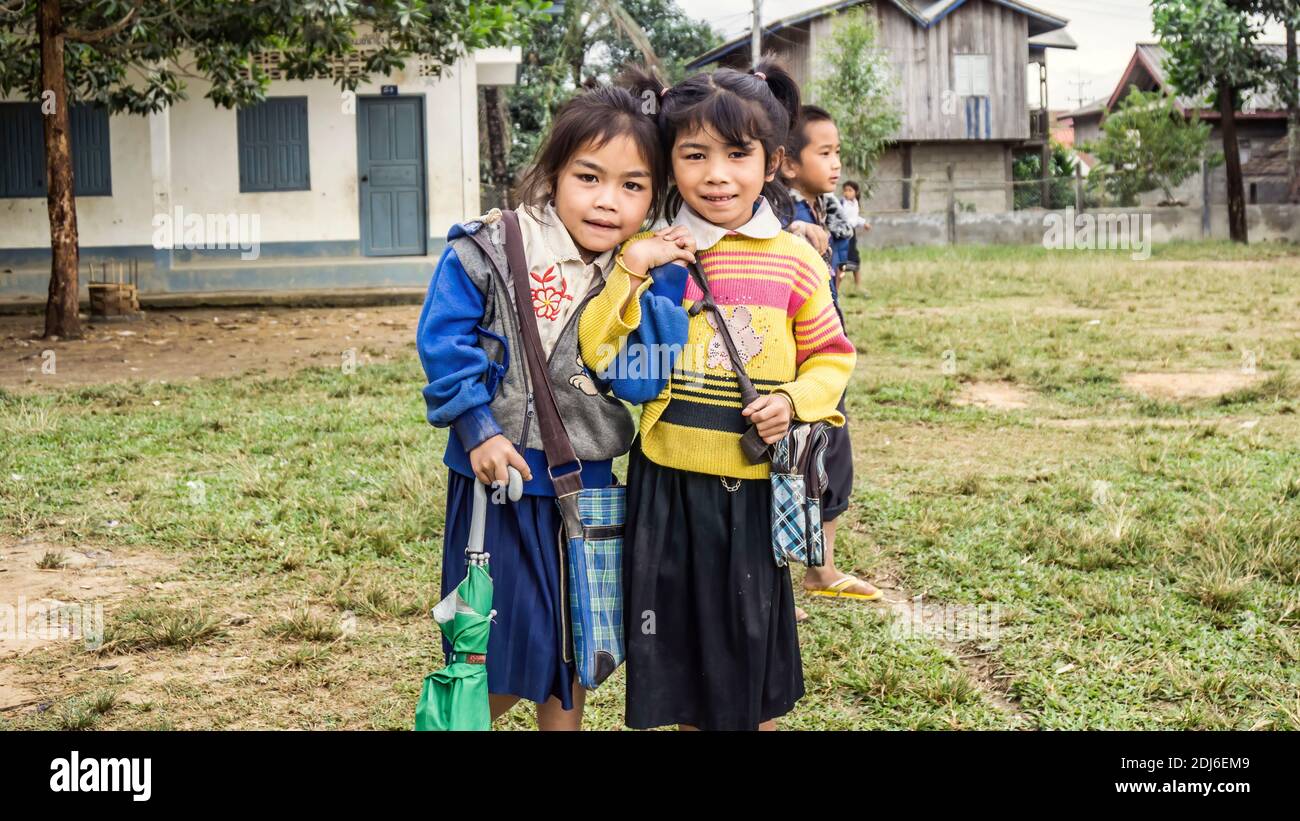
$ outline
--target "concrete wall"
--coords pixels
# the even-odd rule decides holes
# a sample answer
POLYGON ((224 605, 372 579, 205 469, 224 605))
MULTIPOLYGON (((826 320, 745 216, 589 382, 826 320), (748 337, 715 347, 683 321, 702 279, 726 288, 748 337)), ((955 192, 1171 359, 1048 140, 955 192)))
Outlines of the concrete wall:
POLYGON ((902 185, 899 181, 904 177, 902 156, 904 152, 896 146, 888 149, 880 156, 872 178, 874 185, 871 196, 862 201, 862 212, 884 212, 897 211, 902 208, 902 185))
MULTIPOLYGON (((150 135, 148 117, 119 116, 111 118, 109 133, 111 196, 85 196, 77 198, 76 203, 80 242, 86 246, 121 245, 149 245, 152 232, 151 180, 149 147, 150 135)), ((0 198, 0 249, 23 248, 49 248, 50 238, 46 198, 0 198)))
MULTIPOLYGON (((1006 144, 986 142, 936 142, 912 144, 912 177, 921 181, 914 187, 912 210, 919 213, 944 212, 947 208, 947 165, 954 164, 954 177, 959 186, 982 186, 974 190, 958 190, 957 197, 959 210, 973 209, 976 213, 1005 211, 1009 209, 1008 188, 1009 175, 1006 144)), ((865 211, 900 211, 902 206, 903 148, 897 146, 887 150, 882 156, 873 177, 876 183, 872 196, 865 204, 865 211)))
MULTIPOLYGON (((1062 224, 1072 214, 1078 227, 1082 225, 1081 218, 1150 218, 1150 240, 1156 243, 1229 238, 1226 207, 1215 206, 1211 209, 1209 234, 1205 235, 1202 228, 1203 210, 1198 207, 1139 209, 1110 209, 1078 215, 1072 212, 1032 210, 998 213, 958 213, 956 231, 958 244, 1042 244, 1049 231, 1048 214, 1058 215, 1062 224)), ((918 245, 941 245, 947 243, 947 222, 944 214, 901 214, 868 216, 873 230, 859 233, 858 242, 861 249, 918 245)), ((1300 205, 1256 205, 1247 207, 1249 237, 1252 242, 1285 241, 1300 243, 1300 205)))

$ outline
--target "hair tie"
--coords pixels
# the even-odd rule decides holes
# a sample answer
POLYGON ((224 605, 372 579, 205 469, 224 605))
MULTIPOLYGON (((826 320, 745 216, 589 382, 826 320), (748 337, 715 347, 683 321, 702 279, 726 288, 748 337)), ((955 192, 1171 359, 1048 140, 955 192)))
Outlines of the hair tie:
POLYGON ((660 90, 659 95, 661 98, 665 96, 671 88, 671 86, 666 86, 660 90))
POLYGON ((766 74, 760 71, 752 71, 751 73, 762 81, 766 82, 767 78, 766 74))

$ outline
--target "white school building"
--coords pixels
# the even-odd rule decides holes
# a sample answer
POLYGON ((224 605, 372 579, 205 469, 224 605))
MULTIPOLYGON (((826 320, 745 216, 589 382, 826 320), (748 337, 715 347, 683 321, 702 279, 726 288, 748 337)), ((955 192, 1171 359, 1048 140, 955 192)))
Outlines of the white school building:
MULTIPOLYGON (((89 264, 137 261, 141 294, 193 292, 424 286, 451 225, 479 213, 479 85, 514 85, 520 52, 516 49, 482 49, 434 76, 418 57, 408 60, 406 68, 346 93, 331 80, 291 81, 276 77, 276 54, 258 55, 273 77, 265 103, 240 110, 218 108, 205 98, 206 85, 190 80, 187 99, 154 115, 109 115, 101 108, 74 106, 70 115, 81 260, 80 285, 85 299, 89 264)), ((48 288, 50 256, 41 114, 37 103, 0 99, 0 302, 44 301, 48 288)), ((355 70, 343 63, 335 71, 355 70)))

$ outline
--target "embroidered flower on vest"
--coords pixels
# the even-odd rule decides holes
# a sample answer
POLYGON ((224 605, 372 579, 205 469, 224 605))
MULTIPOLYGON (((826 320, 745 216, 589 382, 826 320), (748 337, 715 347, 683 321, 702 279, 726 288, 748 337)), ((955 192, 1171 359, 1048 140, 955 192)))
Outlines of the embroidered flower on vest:
POLYGON ((533 308, 537 317, 553 321, 558 317, 563 300, 572 300, 573 296, 568 293, 567 282, 561 274, 555 272, 555 265, 550 265, 542 274, 530 273, 530 277, 537 285, 530 288, 533 308))

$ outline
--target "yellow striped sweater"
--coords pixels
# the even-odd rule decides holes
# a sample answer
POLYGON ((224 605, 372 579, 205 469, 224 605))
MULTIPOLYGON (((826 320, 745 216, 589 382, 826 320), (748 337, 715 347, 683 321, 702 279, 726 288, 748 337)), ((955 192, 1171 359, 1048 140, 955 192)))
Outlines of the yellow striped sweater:
MULTIPOLYGON (((804 239, 783 231, 771 240, 729 235, 697 255, 717 304, 721 307, 746 370, 760 395, 779 391, 791 398, 797 421, 826 421, 837 427, 846 421, 836 408, 856 363, 856 351, 846 336, 831 298, 826 263, 804 239)), ((712 312, 702 311, 689 320, 688 341, 663 392, 644 406, 640 421, 641 444, 645 455, 655 463, 677 469, 742 479, 768 478, 769 464, 750 464, 738 442, 750 423, 741 414, 740 388, 723 343, 713 326, 712 312)), ((618 310, 630 294, 632 282, 620 256, 603 289, 585 308, 579 323, 579 346, 585 365, 602 373, 614 360, 625 336, 640 324, 640 308, 635 299, 621 316, 618 310)), ((703 295, 693 280, 687 282, 683 306, 688 308, 703 295)), ((648 278, 637 291, 637 297, 648 285, 648 278)))

